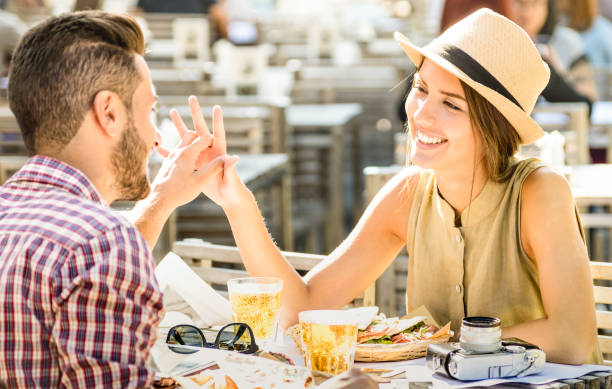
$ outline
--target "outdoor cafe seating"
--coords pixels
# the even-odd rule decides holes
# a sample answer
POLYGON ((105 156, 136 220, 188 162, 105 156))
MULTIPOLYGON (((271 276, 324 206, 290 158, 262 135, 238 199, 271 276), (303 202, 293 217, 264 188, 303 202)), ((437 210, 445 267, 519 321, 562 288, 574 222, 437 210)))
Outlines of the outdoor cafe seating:
MULTIPOLYGON (((347 237, 376 193, 394 176, 408 165, 407 150, 410 139, 397 114, 413 66, 392 37, 393 31, 403 31, 420 43, 435 38, 429 14, 434 3, 421 0, 361 1, 253 1, 243 2, 256 10, 234 18, 251 23, 258 34, 252 45, 221 38, 210 15, 135 12, 148 36, 146 58, 158 98, 157 127, 169 148, 178 142, 169 112, 175 108, 188 127, 193 127, 187 97, 196 95, 207 123, 211 123, 213 105, 222 106, 229 154, 239 154, 238 174, 256 197, 270 233, 289 263, 302 275, 307 274, 347 237), (316 14, 322 9, 328 10, 327 15, 316 14)), ((586 103, 550 103, 539 101, 532 115, 553 140, 520 149, 523 157, 536 156, 554 165, 569 181, 585 232, 594 291, 599 344, 603 353, 605 366, 586 368, 546 365, 578 373, 546 381, 496 382, 496 387, 591 389, 612 387, 612 354, 612 137, 612 69, 597 68, 594 73, 599 97, 590 115, 586 103), (604 156, 601 164, 592 161, 595 148, 604 156)), ((223 210, 202 194, 192 202, 180 207, 171 215, 153 252, 158 266, 171 256, 189 270, 187 278, 208 285, 202 289, 229 305, 229 281, 248 276, 223 210)), ((410 259, 405 247, 389 268, 343 310, 375 306, 389 317, 403 317, 406 313, 406 285, 410 259)), ((455 387, 426 370, 424 357, 416 360, 358 362, 354 365, 375 378, 383 389, 455 387)), ((0 79, 0 159, 0 185, 29 159, 18 126, 7 102, 6 79, 0 79)), ((183 292, 169 292, 165 300, 167 310, 180 319, 189 318, 208 337, 221 326, 205 322, 201 310, 183 292)), ((292 336, 280 328, 266 350, 287 356, 301 369, 307 364, 292 336)), ((198 350, 173 353, 166 341, 170 327, 163 324, 153 357, 160 361, 197 354, 198 350)), ((43 5, 31 10, 9 0, 9 8, 30 26, 53 12, 43 5)), ((155 154, 149 161, 151 179, 159 168, 161 158, 155 154)), ((213 357, 232 362, 231 355, 214 349, 213 357)), ((244 361, 241 353, 230 365, 239 372, 244 361)), ((129 2, 107 1, 107 7, 126 8, 129 2)), ((132 202, 113 203, 116 209, 130 210, 132 202)), ((205 373, 214 371, 213 363, 198 365, 205 373)), ((316 383, 322 384, 331 377, 315 374, 316 383)), ((261 362, 270 372, 275 367, 261 362)), ((476 387, 494 386, 490 381, 476 387)))

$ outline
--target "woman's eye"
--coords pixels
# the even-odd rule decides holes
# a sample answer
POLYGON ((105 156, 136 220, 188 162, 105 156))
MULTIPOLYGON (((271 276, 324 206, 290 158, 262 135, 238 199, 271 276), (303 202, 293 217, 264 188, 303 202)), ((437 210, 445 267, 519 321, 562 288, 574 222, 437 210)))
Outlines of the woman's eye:
POLYGON ((444 104, 448 106, 450 108, 454 110, 460 111, 461 109, 457 106, 448 101, 445 101, 444 104))
POLYGON ((412 88, 415 89, 420 92, 422 93, 426 93, 426 91, 424 87, 423 86, 416 84, 418 85, 416 85, 412 88))

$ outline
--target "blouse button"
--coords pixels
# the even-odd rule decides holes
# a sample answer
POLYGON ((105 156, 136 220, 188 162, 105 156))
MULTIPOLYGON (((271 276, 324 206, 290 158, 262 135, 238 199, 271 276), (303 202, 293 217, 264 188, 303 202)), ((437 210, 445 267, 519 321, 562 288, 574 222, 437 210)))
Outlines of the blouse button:
POLYGON ((462 235, 458 234, 457 233, 456 238, 457 243, 461 243, 461 236, 462 235))
POLYGON ((459 295, 461 292, 462 288, 460 284, 457 284, 456 287, 456 291, 459 295))

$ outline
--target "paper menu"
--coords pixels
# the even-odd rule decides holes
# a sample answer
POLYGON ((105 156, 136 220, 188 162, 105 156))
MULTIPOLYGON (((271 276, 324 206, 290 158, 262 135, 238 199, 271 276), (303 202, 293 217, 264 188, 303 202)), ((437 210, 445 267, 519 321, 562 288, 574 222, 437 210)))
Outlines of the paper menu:
POLYGON ((232 321, 232 315, 231 306, 228 300, 222 296, 196 274, 180 257, 173 253, 168 253, 157 266, 155 270, 155 274, 161 289, 165 294, 168 290, 176 294, 182 298, 186 303, 198 316, 197 321, 204 327, 209 327, 228 324, 232 321))

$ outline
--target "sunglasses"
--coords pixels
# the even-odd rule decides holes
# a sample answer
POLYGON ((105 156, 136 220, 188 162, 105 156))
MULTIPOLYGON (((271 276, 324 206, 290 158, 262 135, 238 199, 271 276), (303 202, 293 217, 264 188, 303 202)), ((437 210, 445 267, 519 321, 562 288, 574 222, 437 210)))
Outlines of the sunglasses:
POLYGON ((230 323, 221 328, 217 334, 214 343, 207 342, 204 333, 197 327, 189 324, 175 326, 170 329, 166 338, 166 343, 170 345, 169 348, 176 353, 189 354, 197 352, 198 350, 184 348, 179 346, 187 346, 203 348, 212 348, 233 351, 246 354, 252 354, 258 351, 260 347, 256 344, 252 329, 245 323, 230 323), (173 348, 172 345, 178 345, 173 348))

